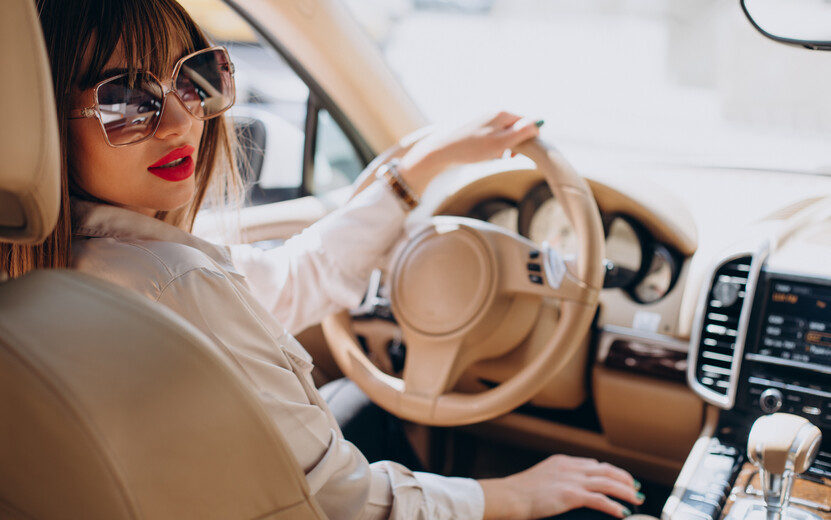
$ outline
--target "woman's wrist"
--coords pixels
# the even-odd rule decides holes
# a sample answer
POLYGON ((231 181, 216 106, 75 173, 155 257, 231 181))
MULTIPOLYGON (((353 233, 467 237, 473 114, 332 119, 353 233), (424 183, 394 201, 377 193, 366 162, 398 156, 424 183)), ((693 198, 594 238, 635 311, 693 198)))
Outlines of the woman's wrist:
POLYGON ((485 507, 483 520, 508 520, 525 519, 531 517, 527 497, 523 500, 523 494, 516 489, 510 477, 478 480, 484 495, 485 507))
POLYGON ((419 196, 416 194, 409 184, 403 177, 399 169, 399 162, 396 158, 381 166, 376 173, 376 178, 384 182, 386 187, 395 195, 406 211, 412 211, 420 202, 419 196))
POLYGON ((444 169, 439 158, 437 157, 435 152, 427 154, 418 153, 416 149, 403 156, 398 165, 398 170, 402 178, 411 188, 416 195, 420 197, 424 192, 428 184, 444 169))

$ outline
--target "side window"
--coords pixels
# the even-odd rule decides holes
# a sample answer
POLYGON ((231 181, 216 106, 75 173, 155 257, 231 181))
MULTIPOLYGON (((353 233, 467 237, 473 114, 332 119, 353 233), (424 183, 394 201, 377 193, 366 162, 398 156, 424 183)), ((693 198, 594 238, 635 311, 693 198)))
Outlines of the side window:
POLYGON ((360 173, 365 165, 361 160, 351 142, 331 115, 325 108, 318 111, 314 162, 313 193, 324 193, 351 184, 360 173))
POLYGON ((357 152, 353 142, 321 99, 301 78, 286 60, 241 17, 221 0, 179 0, 212 40, 228 49, 235 66, 236 103, 229 113, 234 123, 242 150, 238 163, 246 181, 248 204, 255 205, 291 199, 308 195, 320 195, 351 183, 368 162, 357 152))

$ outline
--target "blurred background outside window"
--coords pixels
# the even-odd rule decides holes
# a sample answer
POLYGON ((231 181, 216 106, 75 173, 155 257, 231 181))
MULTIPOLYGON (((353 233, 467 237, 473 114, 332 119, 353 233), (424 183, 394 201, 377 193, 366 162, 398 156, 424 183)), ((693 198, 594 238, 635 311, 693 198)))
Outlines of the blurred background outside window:
POLYGON ((753 30, 741 12, 738 0, 347 0, 355 16, 378 43, 387 60, 428 118, 434 121, 469 117, 484 111, 503 108, 546 120, 543 136, 561 146, 574 162, 598 159, 662 161, 687 164, 791 169, 831 174, 831 52, 814 52, 770 42, 753 30))

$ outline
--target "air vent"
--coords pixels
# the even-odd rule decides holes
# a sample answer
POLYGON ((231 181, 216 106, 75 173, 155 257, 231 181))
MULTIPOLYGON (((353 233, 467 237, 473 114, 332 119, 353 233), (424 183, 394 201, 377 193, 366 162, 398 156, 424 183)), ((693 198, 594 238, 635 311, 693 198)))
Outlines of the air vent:
POLYGON ((734 259, 724 264, 716 271, 711 289, 708 295, 702 321, 696 361, 695 378, 697 383, 719 396, 727 397, 730 393, 732 369, 742 307, 746 296, 746 288, 749 276, 752 257, 748 256, 734 259))

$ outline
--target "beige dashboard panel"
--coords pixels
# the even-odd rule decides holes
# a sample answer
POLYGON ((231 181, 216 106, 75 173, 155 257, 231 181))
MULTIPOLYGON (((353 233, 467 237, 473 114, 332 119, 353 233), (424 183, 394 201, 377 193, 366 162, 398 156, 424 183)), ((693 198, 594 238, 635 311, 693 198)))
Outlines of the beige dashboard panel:
POLYGON ((453 215, 462 216, 467 214, 478 202, 492 198, 506 198, 511 200, 518 201, 532 188, 544 181, 541 173, 535 170, 514 170, 510 171, 500 171, 491 175, 486 175, 473 182, 466 184, 442 201, 441 205, 433 211, 433 215, 453 215))
POLYGON ((596 365, 593 370, 593 394, 599 419, 606 437, 611 444, 625 448, 683 462, 686 458, 702 427, 704 404, 686 385, 632 374, 596 365))
MULTIPOLYGON (((645 181, 641 182, 636 190, 623 191, 623 187, 617 188, 607 178, 602 181, 588 179, 589 184, 601 210, 608 213, 624 213, 634 218, 646 227, 657 240, 673 247, 685 256, 693 254, 697 249, 698 237, 695 223, 683 204, 674 196, 656 185, 649 184, 645 181)), ((627 178, 627 183, 631 184, 633 179, 627 178)))
MULTIPOLYGON (((687 257, 697 250, 698 237, 695 223, 683 205, 674 196, 656 185, 641 184, 636 194, 626 193, 606 179, 600 180, 585 177, 601 211, 605 213, 623 213, 636 219, 659 241, 676 249, 687 257)), ((478 202, 492 198, 502 198, 518 201, 532 188, 543 181, 541 174, 535 170, 503 170, 480 178, 465 185, 446 199, 434 210, 434 214, 466 215, 478 202)))
POLYGON ((796 228, 792 231, 781 234, 775 248, 771 253, 768 263, 768 268, 780 272, 806 275, 811 276, 820 276, 828 272, 828 259, 831 254, 831 197, 817 206, 811 219, 796 228))

